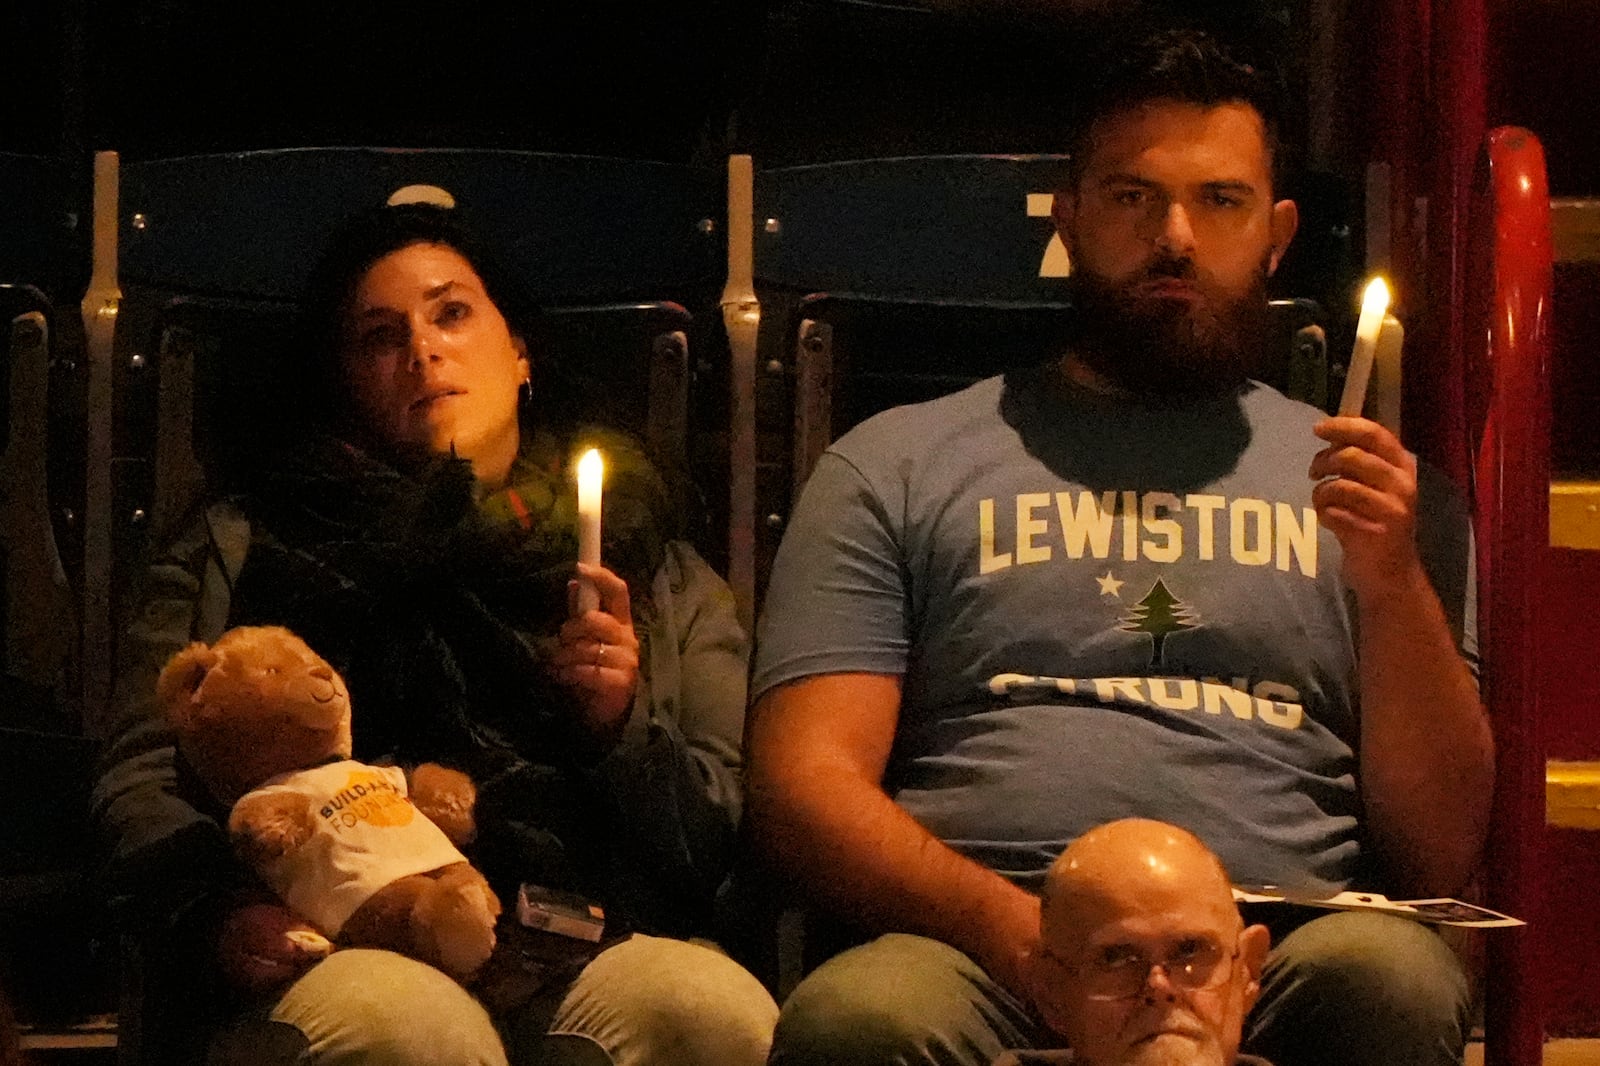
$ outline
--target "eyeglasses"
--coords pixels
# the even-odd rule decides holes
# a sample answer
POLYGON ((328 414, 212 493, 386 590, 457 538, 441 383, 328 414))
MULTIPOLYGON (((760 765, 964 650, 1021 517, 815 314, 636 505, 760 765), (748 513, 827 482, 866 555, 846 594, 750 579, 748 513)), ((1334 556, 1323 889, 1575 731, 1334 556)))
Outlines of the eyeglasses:
POLYGON ((1188 991, 1206 990, 1220 984, 1232 973, 1234 961, 1240 956, 1237 943, 1231 955, 1225 955, 1222 946, 1208 940, 1192 939, 1183 941, 1166 959, 1155 961, 1127 945, 1111 945, 1084 962, 1070 963, 1051 953, 1051 957, 1079 978, 1088 999, 1104 1001, 1134 998, 1144 990, 1154 969, 1159 965, 1170 984, 1188 991))

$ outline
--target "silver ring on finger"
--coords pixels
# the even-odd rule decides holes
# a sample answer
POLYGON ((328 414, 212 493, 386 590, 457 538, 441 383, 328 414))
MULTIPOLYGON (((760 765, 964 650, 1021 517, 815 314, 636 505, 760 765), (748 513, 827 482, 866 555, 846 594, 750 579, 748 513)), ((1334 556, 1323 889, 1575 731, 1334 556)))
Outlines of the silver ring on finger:
POLYGON ((597 640, 594 664, 598 669, 602 664, 603 656, 606 649, 606 644, 597 640))

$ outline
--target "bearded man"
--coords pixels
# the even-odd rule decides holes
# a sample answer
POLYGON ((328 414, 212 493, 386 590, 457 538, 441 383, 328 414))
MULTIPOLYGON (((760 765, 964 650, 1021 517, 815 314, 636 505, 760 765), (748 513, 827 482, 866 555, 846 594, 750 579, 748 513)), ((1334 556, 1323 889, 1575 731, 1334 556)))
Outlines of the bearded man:
MULTIPOLYGON (((1190 830, 1220 857, 1233 881, 1308 890, 1359 887, 1430 897, 1459 891, 1479 860, 1492 785, 1493 743, 1471 665, 1476 642, 1464 513, 1419 498, 1417 462, 1387 430, 1363 418, 1329 417, 1250 379, 1261 349, 1264 288, 1297 228, 1296 205, 1277 196, 1278 126, 1271 82, 1203 34, 1178 30, 1143 42, 1109 72, 1073 137, 1071 184, 1056 195, 1056 224, 1075 261, 1076 337, 1060 360, 867 420, 824 454, 799 499, 775 564, 758 636, 747 744, 747 827, 771 866, 814 906, 868 938, 807 975, 782 1009, 773 1062, 986 1064, 1003 1049, 1053 1046, 1026 977, 1039 940, 1039 888, 1051 859, 1092 826, 1135 815, 1190 830)), ((1281 914, 1243 1047, 1282 1066, 1457 1063, 1466 1036, 1468 985, 1454 955, 1425 927, 1375 914, 1281 914)))

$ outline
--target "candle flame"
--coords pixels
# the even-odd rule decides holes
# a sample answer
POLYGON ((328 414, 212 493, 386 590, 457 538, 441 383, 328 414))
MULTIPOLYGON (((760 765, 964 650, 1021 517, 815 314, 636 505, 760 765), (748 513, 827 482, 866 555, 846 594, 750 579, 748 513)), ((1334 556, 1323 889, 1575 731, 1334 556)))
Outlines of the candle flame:
POLYGON ((1372 314, 1382 315, 1387 309, 1390 299, 1390 293, 1387 285, 1382 277, 1374 277, 1365 288, 1362 303, 1362 317, 1372 314))
POLYGON ((578 476, 581 482, 598 484, 602 478, 604 466, 599 450, 591 448, 584 453, 578 464, 578 476))

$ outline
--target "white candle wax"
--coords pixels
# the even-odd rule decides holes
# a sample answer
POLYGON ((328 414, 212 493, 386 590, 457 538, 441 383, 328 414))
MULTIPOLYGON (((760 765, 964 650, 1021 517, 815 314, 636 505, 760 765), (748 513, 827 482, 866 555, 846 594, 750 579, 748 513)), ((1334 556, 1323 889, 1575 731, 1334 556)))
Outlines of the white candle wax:
POLYGON ((1363 410, 1378 338, 1389 303, 1389 290, 1382 278, 1373 278, 1364 291, 1354 346, 1338 411, 1343 416, 1359 416, 1363 410))
MULTIPOLYGON (((578 560, 594 566, 600 563, 603 461, 597 449, 588 449, 578 463, 578 560)), ((579 578, 578 610, 580 614, 599 608, 598 593, 591 581, 579 578)))

